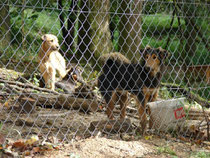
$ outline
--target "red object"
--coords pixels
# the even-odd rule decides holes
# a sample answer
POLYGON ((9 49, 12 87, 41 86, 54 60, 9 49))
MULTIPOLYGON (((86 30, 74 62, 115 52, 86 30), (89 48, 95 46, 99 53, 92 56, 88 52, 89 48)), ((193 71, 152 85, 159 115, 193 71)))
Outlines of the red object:
POLYGON ((181 107, 175 110, 174 111, 175 118, 177 119, 177 120, 182 118, 185 117, 185 112, 183 108, 184 107, 181 107))

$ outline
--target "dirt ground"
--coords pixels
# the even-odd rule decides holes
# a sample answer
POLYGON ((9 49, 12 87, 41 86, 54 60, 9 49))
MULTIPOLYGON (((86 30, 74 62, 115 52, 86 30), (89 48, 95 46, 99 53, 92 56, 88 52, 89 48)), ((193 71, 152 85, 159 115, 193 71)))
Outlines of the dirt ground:
MULTIPOLYGON (((57 146, 57 148, 50 151, 40 152, 27 156, 30 157, 36 157, 40 158, 45 157, 57 158, 61 157, 80 158, 91 158, 95 157, 100 158, 115 158, 122 157, 131 158, 144 157, 149 158, 158 157, 210 157, 210 143, 206 141, 199 142, 188 139, 183 139, 182 137, 164 133, 149 133, 144 136, 139 135, 136 131, 139 121, 137 115, 130 117, 129 115, 128 117, 130 121, 129 127, 132 127, 122 132, 116 131, 108 132, 104 130, 90 129, 91 122, 98 121, 103 121, 107 119, 104 110, 94 112, 86 112, 73 109, 67 110, 62 108, 60 109, 50 108, 35 106, 23 105, 17 101, 18 97, 12 94, 8 96, 0 95, 0 135, 3 135, 7 138, 12 140, 27 139, 34 135, 38 136, 40 140, 40 145, 44 142, 49 142, 57 146)), ((119 112, 115 111, 116 115, 119 112)), ((1 148, 0 150, 0 157, 1 155, 1 148)))
MULTIPOLYGON (((106 116, 103 112, 89 113, 85 113, 80 111, 74 110, 69 111, 64 109, 51 109, 39 107, 34 108, 34 110, 30 112, 21 111, 20 106, 17 102, 11 102, 7 105, 2 107, 2 102, 1 105, 1 113, 0 118, 2 125, 1 132, 11 139, 16 140, 26 138, 26 139, 33 135, 38 135, 41 141, 47 141, 58 146, 57 150, 53 149, 54 150, 34 154, 33 157, 43 158, 41 157, 61 158, 65 157, 76 158, 91 158, 95 157, 99 158, 115 158, 122 157, 131 158, 144 157, 149 158, 158 157, 206 157, 210 156, 210 143, 206 142, 198 143, 194 141, 184 140, 169 134, 148 134, 144 136, 135 133, 135 131, 131 131, 119 133, 106 133, 98 131, 93 131, 89 130, 90 122, 102 120, 106 120, 106 116)), ((138 119, 133 119, 131 123, 137 123, 138 119)))
POLYGON ((157 136, 152 136, 149 141, 143 138, 137 140, 129 141, 121 140, 116 138, 94 137, 89 138, 76 141, 69 144, 63 145, 60 150, 56 151, 48 152, 43 155, 36 156, 40 158, 45 157, 57 158, 59 157, 86 158, 119 158, 123 157, 128 158, 138 158, 142 157, 146 158, 150 158, 181 157, 210 157, 210 148, 207 146, 201 146, 176 140, 171 139, 167 140, 162 138, 158 138, 157 136))

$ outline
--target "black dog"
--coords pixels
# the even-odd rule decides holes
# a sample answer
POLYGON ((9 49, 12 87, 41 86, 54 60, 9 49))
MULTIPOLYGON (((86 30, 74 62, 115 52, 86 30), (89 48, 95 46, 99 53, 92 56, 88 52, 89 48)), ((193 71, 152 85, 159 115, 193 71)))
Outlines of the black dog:
POLYGON ((101 93, 107 104, 107 114, 109 119, 113 119, 113 113, 114 105, 118 99, 121 107, 121 118, 124 120, 127 101, 127 91, 134 95, 137 101, 138 105, 138 112, 141 120, 142 134, 143 134, 146 128, 146 105, 148 101, 154 101, 157 99, 160 82, 162 77, 163 69, 163 62, 169 54, 164 49, 160 48, 155 49, 155 48, 146 47, 143 52, 143 58, 141 63, 134 64, 129 61, 126 57, 119 53, 111 53, 107 58, 103 67, 103 73, 99 76, 98 81, 98 86, 101 93))

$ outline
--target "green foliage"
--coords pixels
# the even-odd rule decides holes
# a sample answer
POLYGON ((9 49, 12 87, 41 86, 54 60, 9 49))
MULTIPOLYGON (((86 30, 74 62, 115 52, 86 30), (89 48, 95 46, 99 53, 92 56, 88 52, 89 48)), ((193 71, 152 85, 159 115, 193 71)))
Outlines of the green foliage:
MULTIPOLYGON (((171 16, 169 15, 161 14, 157 14, 155 15, 143 16, 142 21, 143 25, 142 26, 142 30, 144 38, 143 37, 142 45, 143 49, 148 44, 153 47, 158 47, 160 46, 164 48, 165 45, 168 38, 168 32, 170 28, 171 16)), ((168 50, 171 54, 170 62, 177 62, 177 60, 183 63, 182 59, 183 61, 181 54, 184 50, 184 46, 186 43, 186 41, 182 41, 183 43, 183 47, 180 40, 180 33, 178 30, 178 21, 175 17, 172 27, 173 32, 172 30, 170 33, 170 42, 168 48, 168 50)), ((205 46, 200 40, 199 43, 196 43, 197 48, 195 51, 195 55, 191 57, 192 63, 192 64, 197 65, 207 65, 210 63, 210 59, 209 52, 205 47, 205 46)), ((202 29, 203 28, 202 30, 209 30, 207 23, 200 20, 196 21, 202 29)), ((181 23, 182 30, 183 29, 185 29, 184 23, 185 24, 184 20, 182 18, 181 23)), ((207 35, 209 34, 208 32, 207 35)))
POLYGON ((40 7, 44 7, 42 6, 49 7, 56 7, 56 5, 57 1, 55 0, 40 0, 42 1, 38 0, 40 1, 34 0, 9 0, 10 2, 10 4, 23 5, 23 3, 27 6, 33 7, 34 6, 38 7, 36 8, 40 7))
POLYGON ((21 14, 21 10, 18 8, 11 8, 10 12, 11 18, 12 28, 12 32, 13 38, 12 36, 13 42, 14 43, 20 43, 20 39, 24 38, 23 37, 23 33, 26 37, 26 41, 29 43, 33 43, 37 41, 33 41, 36 37, 38 41, 41 42, 39 33, 51 33, 56 34, 59 32, 60 28, 59 22, 57 16, 58 18, 58 14, 57 12, 53 12, 45 11, 38 12, 32 9, 25 9, 24 11, 24 15, 22 18, 21 14), (20 28, 23 28, 24 32, 21 31, 20 28))
MULTIPOLYGON (((58 19, 58 13, 54 11, 42 11, 40 12, 36 10, 30 9, 25 9, 24 11, 24 15, 25 16, 21 15, 21 9, 12 7, 10 8, 11 24, 12 45, 8 47, 3 48, 3 50, 7 53, 3 53, 1 57, 3 61, 8 61, 12 59, 13 60, 17 62, 29 62, 36 61, 36 57, 33 55, 36 55, 40 48, 41 40, 41 35, 46 33, 50 33, 55 34, 57 35, 60 30, 60 25, 58 19), (21 44, 23 40, 23 35, 24 33, 25 38, 26 48, 24 49, 21 44), (24 32, 21 31, 22 26, 24 32)), ((61 41, 61 36, 58 36, 60 41, 61 41)))
POLYGON ((210 152, 200 151, 198 152, 193 152, 190 157, 195 158, 209 158, 210 156, 210 152))
MULTIPOLYGON (((164 13, 160 14, 148 15, 143 15, 142 18, 142 28, 143 34, 146 34, 148 36, 159 36, 168 33, 168 32, 170 28, 170 24, 172 16, 167 14, 163 14, 164 13)), ((175 31, 172 33, 177 33, 179 32, 174 32, 178 30, 178 22, 177 18, 175 18, 173 23, 172 28, 175 31)), ((181 20, 181 26, 183 26, 185 22, 183 21, 185 20, 181 20)))
POLYGON ((159 93, 160 97, 164 99, 167 99, 172 98, 173 93, 172 95, 171 92, 168 91, 167 87, 161 87, 159 93))
POLYGON ((193 88, 192 92, 199 95, 198 97, 201 96, 204 98, 199 98, 204 101, 209 101, 210 104, 209 94, 210 90, 210 86, 206 86, 206 83, 201 81, 197 83, 196 82, 192 84, 191 85, 192 89, 193 88), (208 100, 205 100, 206 99, 208 100))
POLYGON ((158 147, 157 150, 158 150, 158 154, 162 154, 163 153, 168 154, 174 156, 176 156, 176 152, 173 151, 170 147, 166 146, 161 146, 163 147, 158 147))
POLYGON ((41 12, 40 12, 38 17, 35 23, 36 27, 37 25, 37 29, 38 29, 42 28, 42 32, 43 34, 46 33, 51 33, 57 35, 60 30, 60 24, 58 18, 58 13, 53 11, 49 12, 50 11, 43 11, 41 12))
MULTIPOLYGON (((10 7, 10 11, 11 19, 12 38, 13 44, 20 44, 21 40, 23 39, 21 30, 19 29, 24 26, 24 33, 26 37, 27 44, 29 44, 29 48, 33 54, 39 47, 41 42, 39 33, 49 33, 58 34, 60 31, 60 24, 58 18, 58 12, 51 10, 44 10, 24 9, 24 17, 21 17, 21 8, 10 7)), ((142 16, 142 31, 143 35, 142 47, 144 47, 148 44, 154 47, 160 47, 158 46, 164 47, 166 43, 168 36, 168 32, 170 28, 171 15, 163 13, 157 13, 153 15, 151 14, 142 16)), ((181 62, 180 54, 183 50, 184 46, 181 45, 180 38, 176 35, 179 35, 178 28, 178 21, 176 17, 172 26, 172 30, 170 33, 170 41, 168 49, 171 53, 171 57, 170 62, 177 62, 178 59, 181 62)), ((207 50, 202 42, 197 44, 196 54, 192 57, 192 62, 194 65, 201 64, 210 64, 210 56, 208 55, 209 51, 207 50)), ((208 27, 208 22, 199 18, 196 22, 197 26, 201 26, 202 30, 206 30, 207 34, 204 34, 207 39, 208 35, 209 37, 210 27, 208 27)), ((118 51, 118 40, 120 34, 118 30, 115 30, 114 35, 113 45, 116 51, 118 51)), ((119 24, 119 15, 112 17, 112 19, 116 26, 119 24)), ((181 24, 183 30, 184 28, 185 22, 181 18, 181 24)), ((65 3, 69 3, 63 6, 69 6, 70 1, 65 3)), ((62 41, 61 34, 58 40, 62 41)), ((113 10, 117 7, 115 5, 114 9, 113 10)), ((185 41, 182 42, 185 44, 185 41)))
MULTIPOLYGON (((144 5, 142 13, 147 14, 152 14, 166 12, 166 13, 170 12, 171 9, 173 4, 171 3, 162 3, 160 1, 144 1, 144 5), (160 6, 160 2, 161 4, 160 6)), ((168 2, 173 2, 173 0, 164 0, 168 2)))

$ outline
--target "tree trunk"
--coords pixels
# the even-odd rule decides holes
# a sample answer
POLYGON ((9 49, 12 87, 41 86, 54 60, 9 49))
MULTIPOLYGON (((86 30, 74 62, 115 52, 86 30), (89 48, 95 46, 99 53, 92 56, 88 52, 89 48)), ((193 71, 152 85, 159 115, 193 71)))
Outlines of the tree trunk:
MULTIPOLYGON (((66 18, 68 19, 67 22, 67 28, 65 25, 65 19, 63 12, 63 7, 62 0, 58 0, 58 7, 60 11, 59 16, 60 23, 63 39, 63 43, 65 46, 67 52, 70 51, 71 51, 75 48, 73 48, 74 35, 76 20, 76 11, 78 7, 78 1, 80 0, 72 0, 68 11, 68 16, 66 18)), ((69 60, 71 58, 71 54, 67 53, 66 56, 69 60)))
POLYGON ((184 17, 185 21, 186 29, 184 33, 184 36, 186 40, 185 50, 186 54, 186 61, 185 61, 187 65, 192 65, 192 58, 195 54, 196 46, 196 39, 198 35, 197 34, 194 23, 196 17, 195 13, 196 11, 195 4, 190 1, 190 4, 184 4, 183 11, 184 11, 185 19, 184 17))
POLYGON ((73 50, 74 36, 75 27, 77 18, 77 14, 78 4, 79 0, 72 0, 71 3, 70 7, 69 8, 68 15, 68 19, 67 28, 69 32, 67 37, 68 51, 70 50, 68 49, 73 50))
POLYGON ((186 4, 184 3, 180 0, 178 0, 179 4, 178 2, 177 4, 179 8, 182 12, 184 16, 183 18, 185 21, 185 29, 183 30, 183 34, 181 38, 181 42, 186 40, 186 44, 184 46, 183 42, 182 42, 183 50, 181 54, 181 58, 183 67, 183 72, 185 72, 184 79, 187 85, 191 85, 190 84, 189 78, 186 75, 187 69, 188 66, 192 65, 192 59, 195 54, 196 46, 196 39, 198 35, 198 32, 196 32, 196 27, 194 23, 196 16, 195 11, 196 13, 196 9, 194 0, 189 0, 185 1, 187 2, 186 4))
POLYGON ((82 60, 84 63, 89 62, 95 67, 98 59, 102 54, 106 54, 112 51, 111 34, 110 36, 109 24, 110 16, 108 12, 109 10, 109 4, 110 6, 109 0, 84 0, 81 2, 81 6, 82 10, 79 17, 79 28, 78 45, 79 49, 77 54, 78 60, 82 60))
POLYGON ((88 0, 81 0, 80 5, 80 9, 81 9, 79 14, 78 29, 78 41, 77 46, 78 44, 78 50, 76 55, 78 63, 79 62, 87 62, 87 60, 90 56, 89 44, 91 43, 91 38, 89 37, 89 33, 90 25, 88 19, 89 14, 89 10, 88 6, 89 2, 88 0))
POLYGON ((119 51, 126 55, 129 59, 135 61, 139 59, 140 58, 139 49, 140 51, 141 39, 141 17, 142 5, 142 1, 136 0, 132 1, 128 0, 124 0, 123 2, 122 0, 121 6, 122 10, 120 12, 121 17, 120 22, 119 29, 120 33, 119 42, 119 51))
POLYGON ((26 50, 26 43, 25 28, 25 22, 24 15, 25 17, 24 13, 25 7, 25 2, 26 4, 25 0, 22 0, 22 4, 23 8, 22 6, 20 13, 21 11, 21 27, 22 41, 22 46, 23 50, 26 50))
POLYGON ((3 47, 7 47, 9 45, 11 36, 10 31, 10 22, 9 7, 8 0, 0 0, 0 38, 1 40, 0 45, 1 49, 3 47))

